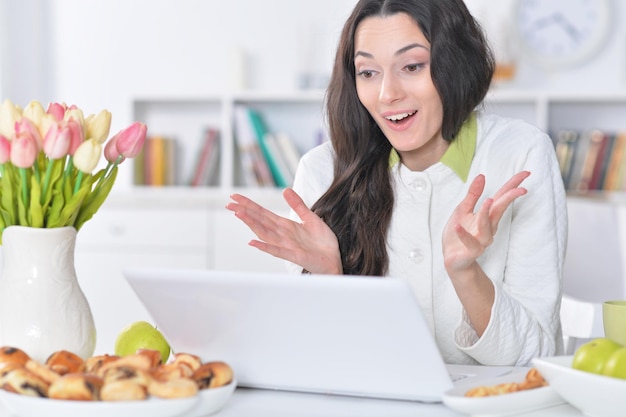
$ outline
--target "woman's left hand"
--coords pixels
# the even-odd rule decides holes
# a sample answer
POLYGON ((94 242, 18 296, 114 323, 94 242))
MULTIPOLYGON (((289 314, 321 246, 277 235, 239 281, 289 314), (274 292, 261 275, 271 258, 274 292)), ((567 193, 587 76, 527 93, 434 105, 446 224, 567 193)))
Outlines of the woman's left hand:
POLYGON ((528 191, 519 185, 531 174, 527 171, 523 171, 516 174, 503 185, 494 196, 485 200, 477 212, 474 211, 477 203, 484 190, 485 184, 485 175, 478 175, 473 181, 465 198, 456 208, 444 229, 442 240, 445 267, 449 274, 462 271, 473 266, 476 260, 493 241, 500 219, 505 211, 513 201, 528 191))

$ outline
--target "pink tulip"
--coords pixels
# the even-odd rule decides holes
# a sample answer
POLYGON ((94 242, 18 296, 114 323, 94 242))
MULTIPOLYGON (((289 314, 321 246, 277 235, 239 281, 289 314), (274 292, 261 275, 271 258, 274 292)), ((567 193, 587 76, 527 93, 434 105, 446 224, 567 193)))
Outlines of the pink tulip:
POLYGON ((73 118, 71 118, 65 123, 69 129, 70 133, 70 143, 68 151, 68 155, 73 155, 80 144, 85 140, 83 127, 81 123, 73 118))
POLYGON ((117 148, 117 141, 121 134, 118 133, 107 141, 104 150, 104 155, 106 160, 111 163, 115 163, 116 161, 121 164, 125 158, 122 156, 120 154, 117 148), (119 161, 118 160, 121 157, 119 161))
POLYGON ((16 137, 23 136, 29 136, 36 142, 38 152, 43 146, 43 141, 38 129, 36 125, 33 124, 33 122, 26 118, 22 118, 15 123, 15 131, 16 137))
POLYGON ((59 159, 65 157, 68 153, 70 147, 71 135, 70 126, 67 124, 56 123, 48 131, 43 142, 43 149, 45 154, 52 159, 59 159))
POLYGON ((50 103, 46 112, 47 113, 53 116, 58 121, 59 121, 63 120, 65 112, 67 108, 68 107, 64 104, 58 103, 50 103))
POLYGON ((134 122, 133 124, 119 132, 115 141, 115 145, 118 153, 126 158, 132 158, 138 155, 142 148, 146 138, 147 128, 145 124, 138 122, 134 122))
POLYGON ((4 164, 5 163, 10 159, 11 143, 4 135, 0 135, 0 164, 4 164))
POLYGON ((10 159, 13 164, 14 165, 19 168, 28 168, 32 167, 36 159, 39 149, 36 139, 32 135, 25 131, 23 131, 14 138, 11 144, 10 155, 10 159))

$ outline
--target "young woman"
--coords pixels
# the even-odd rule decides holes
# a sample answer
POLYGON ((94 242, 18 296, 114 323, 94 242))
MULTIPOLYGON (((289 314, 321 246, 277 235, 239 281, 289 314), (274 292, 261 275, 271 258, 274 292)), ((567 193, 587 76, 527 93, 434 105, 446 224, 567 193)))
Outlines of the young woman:
POLYGON ((284 190, 284 198, 295 213, 292 219, 281 218, 238 193, 227 206, 260 238, 249 243, 254 247, 297 265, 300 271, 315 273, 390 276, 403 278, 410 284, 447 363, 528 365, 533 357, 558 354, 562 348, 559 316, 561 279, 567 228, 565 194, 550 137, 526 123, 476 111, 488 91, 494 68, 493 58, 479 27, 461 0, 360 0, 349 17, 342 32, 326 100, 330 141, 308 152, 300 162, 293 188, 284 190))

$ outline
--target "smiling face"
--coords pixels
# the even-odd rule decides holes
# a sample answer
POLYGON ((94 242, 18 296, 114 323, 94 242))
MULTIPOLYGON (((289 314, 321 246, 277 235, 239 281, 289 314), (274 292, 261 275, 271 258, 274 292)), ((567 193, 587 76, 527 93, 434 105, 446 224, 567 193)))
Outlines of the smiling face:
POLYGON ((432 80, 430 70, 430 44, 414 20, 404 12, 385 17, 370 17, 363 20, 358 26, 355 33, 355 62, 356 86, 359 99, 381 129, 391 144, 399 153, 403 163, 412 170, 423 170, 439 161, 449 144, 442 136, 443 107, 441 99, 432 80))

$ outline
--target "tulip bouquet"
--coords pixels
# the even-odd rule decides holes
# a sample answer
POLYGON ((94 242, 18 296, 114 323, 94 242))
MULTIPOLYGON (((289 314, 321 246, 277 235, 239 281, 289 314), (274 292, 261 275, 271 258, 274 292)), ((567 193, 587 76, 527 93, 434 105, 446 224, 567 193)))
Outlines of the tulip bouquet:
POLYGON ((0 106, 0 233, 6 226, 17 225, 39 228, 50 228, 72 226, 77 230, 96 213, 107 197, 115 181, 119 165, 127 158, 133 158, 139 153, 145 141, 147 129, 143 123, 135 122, 108 139, 112 114, 106 110, 85 117, 80 108, 59 103, 51 103, 46 110, 38 101, 32 101, 23 109, 6 99, 0 106), (105 167, 93 174, 103 153, 108 163, 105 167))

